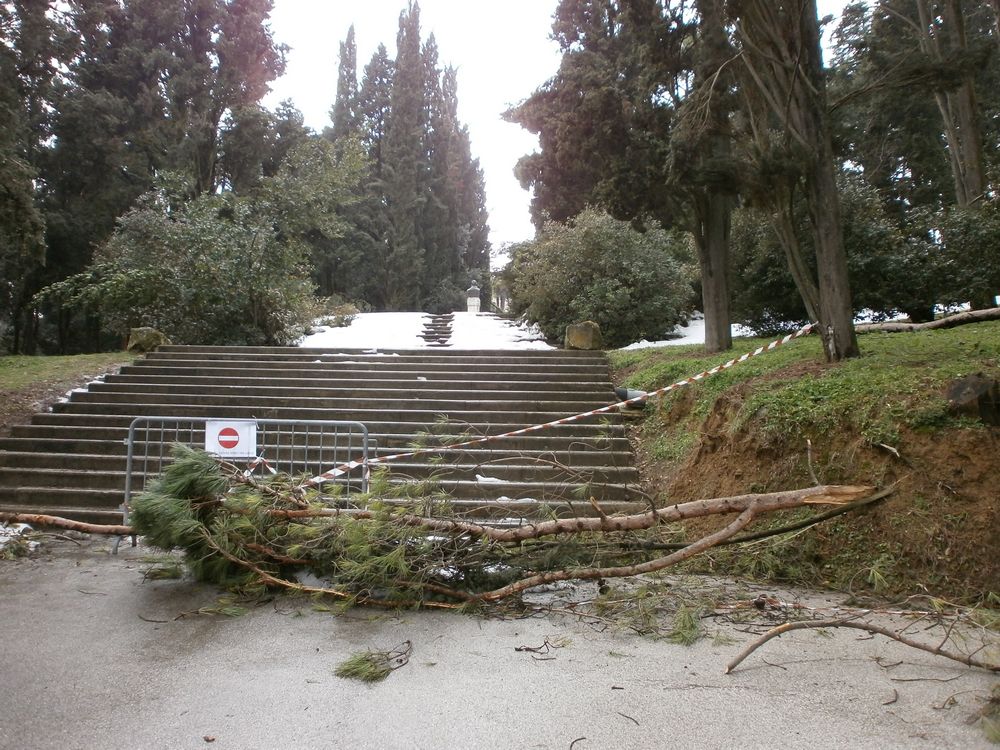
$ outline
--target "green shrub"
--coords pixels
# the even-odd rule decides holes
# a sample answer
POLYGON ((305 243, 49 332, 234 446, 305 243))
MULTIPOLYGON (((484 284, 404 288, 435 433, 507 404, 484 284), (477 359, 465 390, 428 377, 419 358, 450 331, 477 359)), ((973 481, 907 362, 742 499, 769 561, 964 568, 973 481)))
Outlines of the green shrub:
POLYGON ((536 240, 513 246, 509 275, 512 281, 512 312, 525 315, 530 322, 537 323, 548 339, 560 341, 567 325, 590 319, 599 324, 607 347, 618 347, 640 339, 661 337, 684 319, 692 302, 691 282, 695 274, 688 241, 682 234, 653 229, 643 232, 594 209, 588 209, 566 223, 546 222, 536 240))

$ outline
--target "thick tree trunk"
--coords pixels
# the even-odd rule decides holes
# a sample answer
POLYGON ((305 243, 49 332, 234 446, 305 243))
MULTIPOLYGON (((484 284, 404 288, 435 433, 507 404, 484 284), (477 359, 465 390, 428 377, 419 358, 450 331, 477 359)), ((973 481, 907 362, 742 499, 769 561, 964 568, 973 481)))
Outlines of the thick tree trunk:
POLYGON ((926 322, 916 321, 908 323, 894 322, 863 324, 855 327, 858 333, 875 332, 910 332, 951 328, 967 324, 996 320, 1000 320, 1000 307, 976 310, 960 313, 943 318, 926 322))
MULTIPOLYGON (((702 291, 705 320, 705 348, 708 354, 728 350, 732 345, 729 282, 729 248, 733 198, 721 185, 709 183, 695 201, 697 227, 696 238, 702 282, 702 291)), ((696 55, 696 86, 709 92, 703 107, 708 136, 702 140, 702 166, 709 169, 730 159, 732 136, 727 92, 730 75, 724 68, 733 55, 730 41, 725 31, 724 0, 698 0, 697 7, 701 20, 699 26, 699 48, 696 55)))
MULTIPOLYGON (((739 15, 738 34, 742 42, 742 63, 748 77, 745 94, 754 135, 765 153, 777 144, 771 134, 777 124, 783 134, 781 148, 801 165, 792 179, 803 181, 809 211, 817 269, 815 300, 812 293, 812 276, 801 258, 789 208, 782 203, 792 194, 789 188, 767 200, 775 209, 775 227, 789 258, 789 266, 811 315, 815 313, 827 358, 832 361, 860 355, 853 329, 853 310, 844 249, 836 171, 827 116, 826 85, 815 0, 746 0, 733 4, 739 15)), ((773 193, 782 188, 771 180, 773 193)))
POLYGON ((820 317, 819 290, 802 253, 801 246, 795 230, 791 195, 779 202, 771 218, 771 222, 785 255, 788 268, 806 309, 810 321, 818 321, 820 317))
POLYGON ((824 342, 825 354, 830 362, 861 355, 853 327, 853 310, 843 238, 840 204, 830 130, 828 126, 825 82, 815 0, 805 0, 799 24, 803 56, 802 64, 809 88, 802 97, 804 110, 801 114, 805 137, 814 150, 805 172, 806 192, 816 256, 819 294, 819 331, 824 342))
POLYGON ((806 181, 810 219, 814 237, 819 289, 819 329, 828 361, 836 361, 860 355, 853 325, 853 310, 843 238, 839 197, 834 167, 829 132, 819 136, 824 142, 819 157, 811 167, 806 181))
POLYGON ((728 260, 732 201, 730 197, 712 190, 700 203, 704 216, 699 217, 700 231, 695 234, 700 266, 705 323, 705 349, 707 353, 715 353, 732 348, 731 321, 729 299, 728 260))
MULTIPOLYGON (((971 205, 981 198, 986 189, 986 183, 981 128, 979 121, 979 109, 975 94, 973 73, 967 72, 963 76, 960 86, 954 90, 934 92, 935 100, 941 115, 955 190, 955 202, 962 207, 971 205)), ((944 64, 947 56, 954 53, 966 54, 968 47, 961 0, 946 0, 941 7, 943 24, 936 34, 930 30, 936 25, 926 0, 915 0, 919 21, 919 44, 921 51, 940 64, 944 64), (942 38, 947 39, 947 50, 942 38)), ((993 2, 995 11, 1000 3, 993 2)))
MULTIPOLYGON (((961 137, 961 150, 962 176, 968 204, 974 203, 984 194, 986 185, 982 139, 979 117, 979 109, 975 94, 973 74, 969 71, 963 75, 962 84, 954 94, 959 129, 961 137)), ((968 48, 961 0, 948 0, 944 4, 944 21, 949 31, 953 47, 964 53, 968 48)))

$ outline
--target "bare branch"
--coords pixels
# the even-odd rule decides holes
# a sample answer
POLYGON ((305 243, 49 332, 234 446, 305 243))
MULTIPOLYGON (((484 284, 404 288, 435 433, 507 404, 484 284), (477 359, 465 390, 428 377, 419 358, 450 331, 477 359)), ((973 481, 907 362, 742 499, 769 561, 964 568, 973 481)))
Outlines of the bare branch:
POLYGON ((795 630, 843 627, 861 630, 869 633, 882 635, 911 647, 948 658, 966 665, 1000 673, 1000 664, 991 664, 969 655, 943 648, 944 643, 934 646, 918 641, 884 627, 856 620, 856 615, 851 618, 843 618, 785 623, 769 631, 751 643, 735 658, 728 663, 725 671, 726 675, 731 672, 752 653, 770 640, 783 634, 795 630))

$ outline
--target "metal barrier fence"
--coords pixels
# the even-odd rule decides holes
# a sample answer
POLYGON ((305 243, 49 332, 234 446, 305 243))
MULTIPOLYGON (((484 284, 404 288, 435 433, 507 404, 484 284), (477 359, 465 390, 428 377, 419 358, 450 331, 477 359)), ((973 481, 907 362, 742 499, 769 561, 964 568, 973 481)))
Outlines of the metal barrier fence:
POLYGON ((152 416, 135 418, 131 423, 128 431, 125 490, 122 508, 124 525, 128 525, 131 498, 145 489, 147 480, 158 475, 170 461, 170 446, 175 443, 201 448, 242 467, 250 474, 282 473, 311 476, 324 470, 327 466, 351 463, 352 467, 336 479, 340 498, 349 498, 351 494, 368 492, 370 442, 367 427, 360 422, 314 420, 185 418, 152 416))

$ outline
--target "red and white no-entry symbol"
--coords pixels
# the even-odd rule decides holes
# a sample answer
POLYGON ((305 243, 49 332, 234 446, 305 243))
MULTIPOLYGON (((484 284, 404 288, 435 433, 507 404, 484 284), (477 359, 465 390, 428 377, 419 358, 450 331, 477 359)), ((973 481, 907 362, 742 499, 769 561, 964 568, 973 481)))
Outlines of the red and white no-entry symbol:
POLYGON ((205 425, 205 451, 220 456, 231 458, 248 458, 257 456, 257 447, 256 420, 208 420, 205 425))
POLYGON ((218 434, 218 442, 221 447, 227 449, 232 449, 237 447, 240 441, 239 431, 232 427, 223 427, 218 434))

